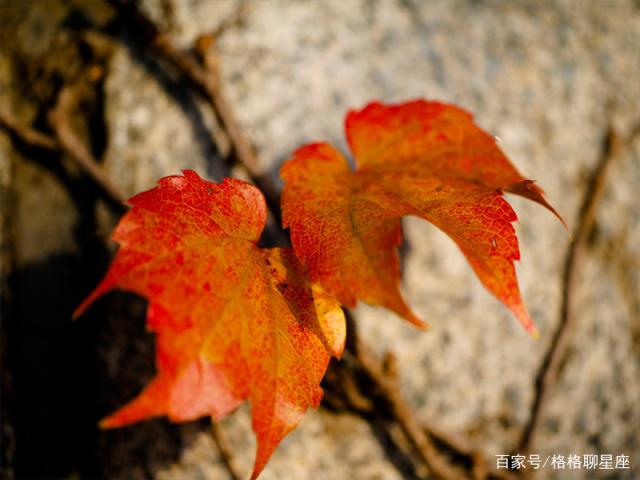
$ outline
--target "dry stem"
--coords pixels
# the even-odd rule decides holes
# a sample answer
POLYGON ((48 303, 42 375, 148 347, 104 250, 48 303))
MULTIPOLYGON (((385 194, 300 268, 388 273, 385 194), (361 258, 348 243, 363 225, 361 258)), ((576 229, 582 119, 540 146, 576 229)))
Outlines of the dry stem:
POLYGON ((113 185, 100 166, 98 162, 85 145, 78 139, 69 122, 69 116, 85 90, 88 86, 86 78, 73 84, 64 86, 60 91, 57 102, 53 109, 49 112, 48 119, 54 135, 49 135, 33 128, 22 124, 12 115, 7 111, 0 109, 0 125, 4 128, 16 139, 26 145, 55 153, 67 153, 70 157, 99 187, 106 196, 111 207, 120 212, 125 209, 124 204, 126 198, 115 185, 113 185))
POLYGON ((89 86, 88 80, 83 76, 75 83, 66 85, 61 89, 55 106, 49 113, 48 117, 49 123, 56 136, 57 141, 61 149, 70 155, 70 156, 87 175, 92 178, 105 194, 112 205, 124 211, 124 204, 126 197, 108 178, 91 152, 76 135, 70 123, 69 117, 86 91, 89 86))
POLYGON ((346 311, 348 321, 351 325, 348 329, 350 337, 348 347, 357 359, 360 366, 377 388, 391 414, 413 446, 420 458, 435 477, 442 479, 464 478, 464 473, 460 469, 446 462, 436 449, 429 435, 421 425, 416 416, 402 396, 399 387, 396 377, 384 371, 385 362, 378 361, 369 346, 358 336, 350 314, 346 311))
POLYGON ((30 127, 22 125, 16 118, 7 111, 0 108, 0 126, 4 127, 10 134, 26 145, 54 152, 58 151, 60 146, 55 138, 30 127))
MULTIPOLYGON (((562 285, 562 300, 558 327, 536 377, 536 388, 529 421, 523 431, 518 447, 518 453, 526 455, 534 444, 552 389, 557 383, 561 373, 561 365, 570 347, 577 320, 573 312, 573 299, 580 266, 585 250, 587 240, 595 221, 597 210, 605 189, 607 174, 614 160, 620 156, 623 143, 614 130, 610 127, 604 136, 598 162, 593 172, 584 195, 572 242, 569 247, 564 266, 562 285)), ((636 128, 624 144, 629 144, 638 133, 640 129, 636 128)))
POLYGON ((232 480, 240 480, 244 478, 237 467, 232 451, 229 445, 223 430, 220 424, 216 420, 212 420, 211 425, 211 435, 219 451, 222 460, 232 480))

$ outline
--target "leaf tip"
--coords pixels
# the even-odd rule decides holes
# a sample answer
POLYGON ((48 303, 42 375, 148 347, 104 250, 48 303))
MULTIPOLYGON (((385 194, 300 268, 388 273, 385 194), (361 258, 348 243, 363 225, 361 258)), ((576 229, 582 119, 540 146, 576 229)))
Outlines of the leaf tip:
POLYGON ((252 472, 250 478, 249 476, 249 480, 255 480, 259 477, 267 463, 269 456, 270 458, 270 453, 266 458, 262 459, 256 458, 252 472))
POLYGON ((521 299, 516 302, 508 305, 508 307, 528 333, 536 340, 540 339, 540 335, 532 319, 523 303, 521 299))
POLYGON ((74 322, 83 314, 85 309, 84 306, 85 305, 80 305, 72 312, 71 317, 72 322, 74 322))
POLYGON ((534 180, 520 180, 502 188, 503 191, 518 195, 529 199, 541 205, 553 214, 561 223, 568 233, 569 229, 564 219, 559 213, 544 197, 544 191, 538 186, 534 180))
POLYGON ((419 323, 414 323, 412 322, 417 328, 423 331, 431 330, 429 329, 431 328, 430 324, 419 319, 418 318, 419 323))
POLYGON ((430 328, 428 323, 425 322, 414 313, 409 307, 401 296, 398 296, 399 301, 391 303, 382 303, 383 306, 390 309, 413 325, 421 330, 426 330, 430 328))
POLYGON ((540 339, 540 335, 539 332, 535 326, 532 326, 532 327, 529 331, 530 334, 534 340, 538 340, 540 339))
POLYGON ((411 311, 410 315, 403 315, 404 318, 408 320, 411 324, 415 326, 419 329, 425 331, 429 329, 430 325, 422 320, 414 314, 411 311))
POLYGON ((71 320, 76 321, 80 316, 84 314, 90 305, 96 300, 99 295, 100 297, 101 291, 99 294, 99 288, 96 289, 78 305, 71 315, 71 320))
POLYGON ((99 421, 98 424, 99 429, 103 430, 115 428, 120 426, 112 421, 112 417, 108 417, 99 421))
POLYGON ((520 321, 526 330, 531 336, 535 340, 539 340, 540 336, 539 331, 526 311, 522 316, 518 315, 520 321))

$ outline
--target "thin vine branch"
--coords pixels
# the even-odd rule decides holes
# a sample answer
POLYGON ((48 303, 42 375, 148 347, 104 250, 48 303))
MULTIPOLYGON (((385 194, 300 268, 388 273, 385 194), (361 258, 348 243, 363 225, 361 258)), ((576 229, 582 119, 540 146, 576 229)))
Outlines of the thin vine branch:
POLYGON ((67 153, 72 160, 89 176, 105 195, 109 205, 114 211, 121 212, 127 209, 124 205, 126 198, 116 186, 112 183, 90 151, 76 135, 69 121, 69 116, 88 86, 86 78, 75 83, 62 87, 55 105, 48 115, 48 121, 55 135, 49 135, 31 127, 21 124, 14 116, 0 107, 0 126, 6 130, 17 140, 27 146, 41 149, 49 152, 58 154, 67 153))
POLYGON ((70 123, 70 116, 77 107, 81 97, 85 94, 91 83, 89 79, 82 75, 79 80, 73 83, 62 87, 55 105, 48 115, 49 123, 56 137, 57 143, 64 152, 68 153, 81 169, 85 173, 98 185, 113 208, 122 211, 126 210, 124 204, 127 198, 111 181, 100 166, 97 160, 86 146, 77 136, 70 123))
POLYGON ((401 394, 394 369, 384 368, 385 362, 380 362, 371 349, 357 334, 353 320, 349 312, 345 311, 348 323, 352 324, 347 328, 350 335, 348 342, 348 349, 353 353, 362 369, 374 384, 379 394, 384 400, 389 411, 413 446, 416 452, 432 474, 439 479, 451 479, 464 477, 464 472, 445 461, 435 448, 429 434, 423 428, 415 415, 401 394))
POLYGON ((594 169, 583 197, 577 224, 573 236, 573 241, 569 246, 564 265, 562 284, 562 299, 559 324, 546 355, 536 376, 536 389, 529 420, 524 429, 517 450, 522 455, 528 454, 535 442, 551 393, 561 374, 561 365, 570 347, 577 320, 573 310, 573 299, 580 266, 585 251, 588 237, 594 225, 598 207, 605 191, 607 175, 614 160, 619 157, 624 144, 630 144, 640 130, 640 128, 635 128, 625 143, 610 126, 603 138, 598 161, 594 169))
POLYGON ((238 469, 234 456, 221 426, 216 420, 211 420, 211 434, 220 454, 222 460, 232 480, 242 480, 243 476, 238 469))
POLYGON ((28 126, 22 125, 14 116, 4 109, 0 108, 0 126, 7 130, 12 136, 24 144, 29 146, 38 148, 52 152, 58 152, 60 148, 56 138, 41 132, 28 126))

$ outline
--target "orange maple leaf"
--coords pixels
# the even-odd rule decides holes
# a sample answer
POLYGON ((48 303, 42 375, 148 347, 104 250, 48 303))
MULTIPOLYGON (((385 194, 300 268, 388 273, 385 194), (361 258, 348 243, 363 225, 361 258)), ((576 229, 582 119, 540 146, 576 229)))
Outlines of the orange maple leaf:
POLYGON ((424 325, 407 305, 399 290, 400 270, 397 248, 402 239, 400 218, 406 215, 419 216, 436 225, 455 241, 486 288, 511 310, 529 332, 536 335, 535 327, 522 301, 513 262, 519 259, 518 241, 512 224, 517 215, 503 197, 503 191, 518 194, 541 204, 560 217, 544 198, 542 190, 531 181, 522 177, 496 144, 495 139, 475 125, 470 114, 453 105, 418 100, 398 105, 370 104, 360 111, 349 113, 346 120, 346 136, 357 166, 354 172, 343 156, 331 145, 324 143, 311 144, 298 149, 280 170, 285 183, 282 198, 283 224, 289 228, 295 253, 308 269, 312 279, 320 283, 349 308, 359 300, 384 306, 417 325, 424 325))
POLYGON ((185 421, 207 415, 219 420, 248 398, 251 403, 252 423, 258 442, 253 478, 257 476, 282 438, 295 427, 308 407, 317 407, 323 394, 319 384, 326 370, 330 356, 339 356, 345 344, 345 319, 339 304, 318 286, 309 283, 301 265, 290 249, 259 249, 256 244, 265 225, 266 204, 259 190, 245 182, 229 179, 220 184, 204 181, 193 171, 184 171, 184 175, 161 178, 157 187, 135 196, 128 202, 134 207, 122 218, 112 236, 120 247, 106 277, 76 311, 78 316, 99 296, 114 288, 132 291, 149 299, 147 326, 156 333, 156 355, 157 375, 141 394, 125 406, 101 422, 102 427, 117 427, 154 416, 165 415, 174 421, 185 421))

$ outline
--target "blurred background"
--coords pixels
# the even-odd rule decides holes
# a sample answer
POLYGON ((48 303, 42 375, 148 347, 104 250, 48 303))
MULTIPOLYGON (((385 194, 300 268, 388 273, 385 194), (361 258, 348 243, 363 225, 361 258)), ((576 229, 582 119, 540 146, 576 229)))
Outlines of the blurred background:
MULTIPOLYGON (((254 177, 278 188, 278 166, 301 144, 324 139, 344 149, 343 121, 346 113, 375 99, 395 103, 419 97, 455 103, 474 113, 478 125, 495 135, 519 171, 540 184, 573 233, 580 223, 580 209, 597 166, 611 156, 591 225, 582 235, 571 298, 571 315, 574 321, 530 451, 544 459, 554 454, 629 455, 629 469, 562 470, 545 467, 539 478, 639 478, 640 466, 640 143, 635 136, 640 120, 640 2, 633 0, 514 1, 486 0, 246 0, 150 0, 137 2, 89 0, 0 0, 0 202, 2 369, 2 478, 93 478, 230 479, 207 420, 177 425, 160 418, 115 431, 98 431, 96 421, 137 394, 154 373, 153 338, 144 330, 145 301, 126 293, 109 293, 75 323, 70 314, 106 271, 114 246, 107 238, 123 210, 115 199, 151 188, 159 178, 188 168, 216 181, 225 176, 254 177), (228 161, 230 142, 212 104, 162 49, 188 53, 211 75, 258 156, 248 172, 228 161), (81 158, 99 161, 100 185, 87 174, 81 158), (155 25, 167 45, 153 44, 160 37, 148 26, 155 25), (606 149, 612 134, 617 140, 615 153, 606 149)), ((542 335, 536 342, 481 285, 453 242, 426 221, 406 219, 402 287, 412 308, 433 327, 421 333, 389 312, 363 305, 354 311, 359 333, 380 357, 391 351, 397 360, 398 387, 420 422, 460 440, 470 452, 481 449, 491 467, 497 455, 514 453, 531 414, 536 391, 536 376, 560 324, 565 263, 572 242, 560 223, 541 207, 509 196, 517 214, 522 261, 517 266, 523 297, 542 335)), ((390 479, 430 477, 390 417, 359 414, 327 404, 310 413, 279 447, 264 472, 263 479, 390 479)), ((220 423, 238 470, 245 476, 252 468, 255 444, 246 405, 220 423)))

